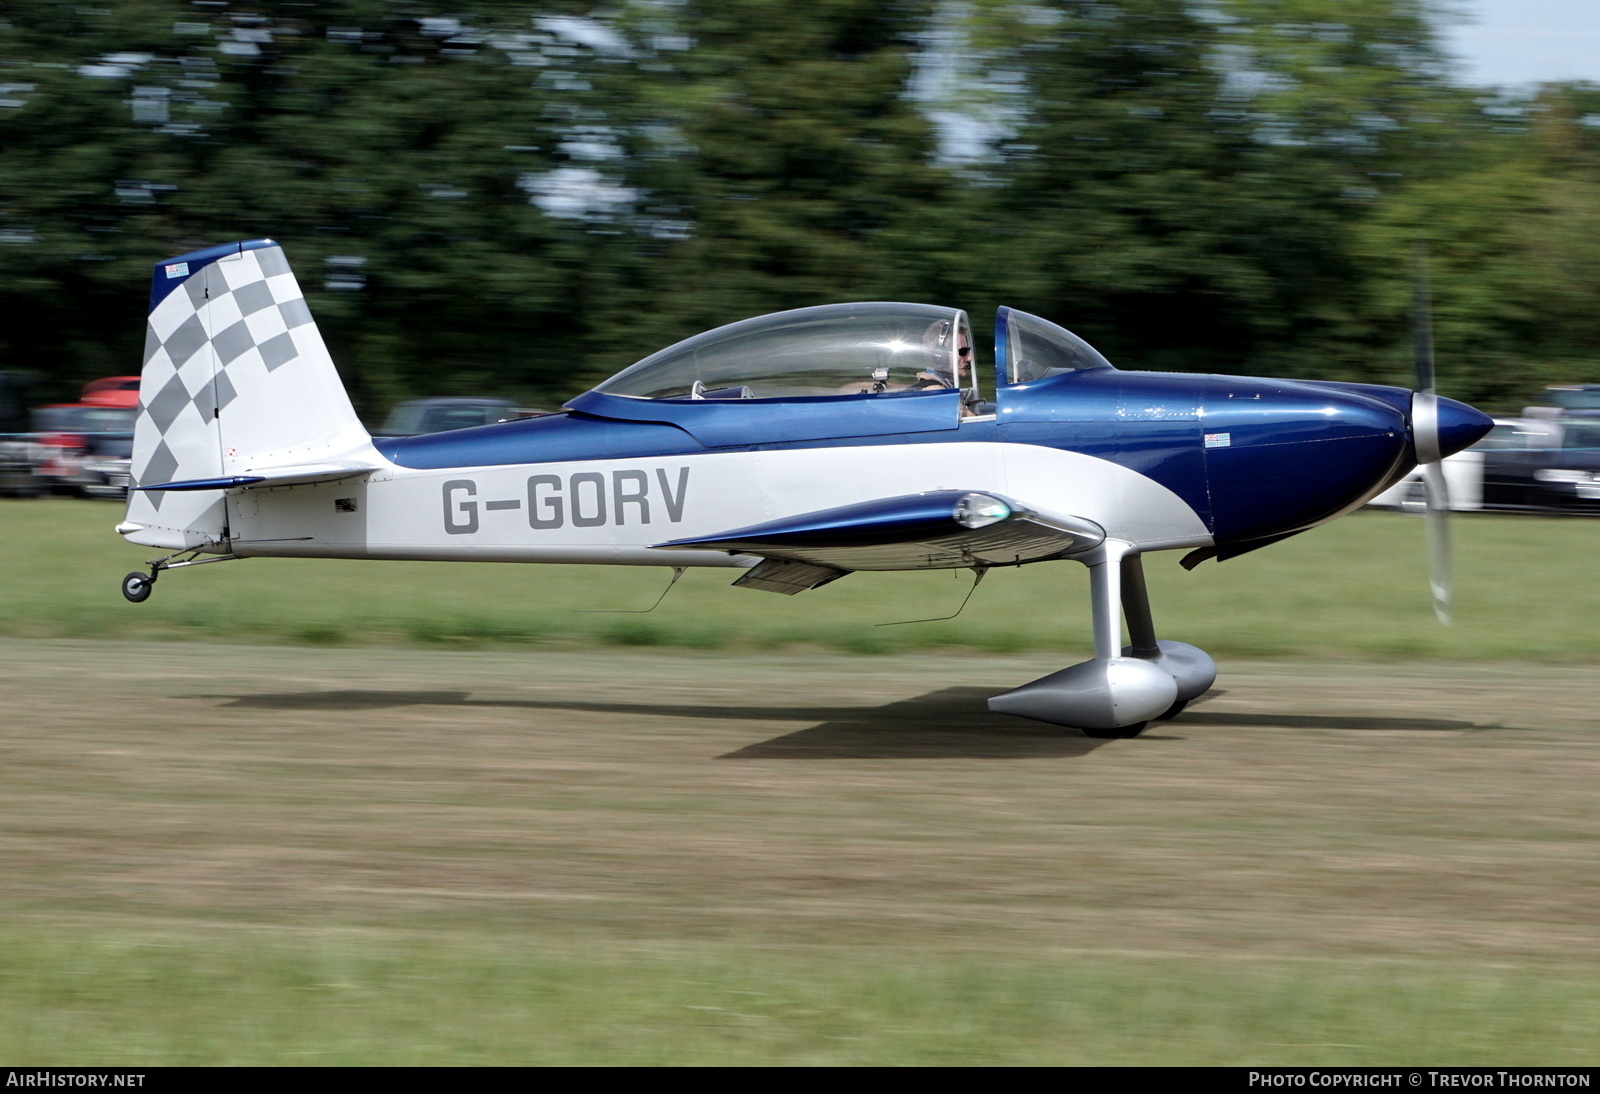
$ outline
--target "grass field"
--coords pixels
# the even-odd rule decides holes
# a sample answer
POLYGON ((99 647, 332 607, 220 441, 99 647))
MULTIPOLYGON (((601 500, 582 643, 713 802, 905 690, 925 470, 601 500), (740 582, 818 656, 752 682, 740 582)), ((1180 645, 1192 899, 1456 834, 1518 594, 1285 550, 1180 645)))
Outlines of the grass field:
MULTIPOLYGON (((647 608, 666 584, 666 569, 259 559, 168 573, 145 605, 127 605, 116 590, 119 578, 153 552, 126 544, 112 532, 121 508, 108 502, 0 500, 0 633, 18 637, 170 638, 313 644, 599 644, 751 650, 808 645, 865 654, 955 646, 1000 653, 1047 648, 1075 657, 1089 647, 1086 573, 1077 564, 1055 563, 991 572, 963 615, 949 622, 880 627, 877 623, 947 614, 961 602, 970 574, 860 574, 793 598, 731 588, 729 571, 692 571, 651 614, 583 614, 577 610, 647 608)), ((1435 622, 1428 601, 1422 521, 1407 516, 1358 513, 1258 553, 1184 572, 1175 552, 1152 556, 1148 565, 1159 633, 1196 644, 1218 656, 1492 659, 1586 662, 1600 654, 1599 520, 1470 515, 1453 521, 1457 551, 1458 622, 1447 630, 1435 622)))
POLYGON ((1218 690, 1137 740, 1103 741, 987 712, 982 699, 1086 654, 1087 587, 1081 567, 1052 564, 992 573, 960 620, 882 629, 873 623, 952 611, 966 585, 946 575, 859 575, 793 599, 728 588, 729 572, 691 572, 653 615, 576 615, 575 608, 648 606, 667 578, 658 570, 257 560, 168 574, 143 606, 122 601, 116 581, 145 556, 112 533, 120 506, 57 499, 0 503, 0 1064, 110 1065, 289 1063, 838 1063, 1593 1064, 1600 1037, 1600 717, 1600 585, 1593 576, 1600 522, 1499 517, 1457 519, 1459 612, 1449 630, 1431 617, 1419 520, 1365 512, 1249 557, 1184 573, 1170 554, 1150 562, 1159 629, 1219 656, 1218 690))
POLYGON ((443 936, 227 934, 203 930, 171 935, 7 938, 11 946, 0 958, 0 1049, 11 1062, 99 1065, 975 1065, 1270 1065, 1591 1066, 1600 998, 1592 966, 1534 968, 1415 962, 1259 962, 1058 954, 994 957, 913 953, 893 946, 781 951, 733 946, 626 947, 443 936))
POLYGON ((808 650, 710 659, 704 651, 344 648, 0 638, 0 1061, 17 1064, 310 1063, 855 1063, 1592 1064, 1600 1027, 1600 816, 1592 806, 1600 753, 1593 709, 1600 669, 1584 666, 1233 662, 1208 700, 1136 740, 1102 742, 984 711, 982 697, 1060 665, 1056 654, 975 657, 930 678, 925 653, 867 658, 808 650))

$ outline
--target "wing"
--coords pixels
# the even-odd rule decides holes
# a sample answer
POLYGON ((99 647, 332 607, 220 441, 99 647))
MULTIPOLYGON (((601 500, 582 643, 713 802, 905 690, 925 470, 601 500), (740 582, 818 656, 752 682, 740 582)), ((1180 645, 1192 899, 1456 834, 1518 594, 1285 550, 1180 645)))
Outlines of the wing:
POLYGON ((759 525, 654 545, 661 548, 710 550, 761 556, 764 560, 734 584, 788 593, 814 588, 854 570, 889 570, 980 567, 1018 564, 1074 554, 1095 547, 1105 539, 1105 530, 1089 519, 1044 514, 993 493, 968 491, 940 491, 878 500, 795 516, 759 525))

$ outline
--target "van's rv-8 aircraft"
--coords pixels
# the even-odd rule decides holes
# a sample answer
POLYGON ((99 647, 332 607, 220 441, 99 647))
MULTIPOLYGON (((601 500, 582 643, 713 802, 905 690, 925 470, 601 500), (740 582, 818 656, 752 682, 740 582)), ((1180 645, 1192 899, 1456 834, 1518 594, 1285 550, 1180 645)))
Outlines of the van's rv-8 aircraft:
POLYGON ((288 557, 728 567, 741 587, 793 595, 862 570, 974 569, 1066 559, 1085 564, 1091 577, 1094 657, 990 699, 990 708, 1111 737, 1136 735, 1148 721, 1171 716, 1213 684, 1216 666, 1199 648, 1155 637, 1140 560, 1147 551, 1184 550, 1187 565, 1255 550, 1351 511, 1420 465, 1439 482, 1438 461, 1481 438, 1492 422, 1472 407, 1433 395, 1430 365, 1417 391, 1375 385, 1121 371, 1067 329, 1007 307, 997 313, 993 398, 985 398, 965 312, 909 302, 837 304, 764 315, 702 333, 649 356, 546 416, 376 443, 359 422, 280 246, 257 239, 194 252, 155 265, 127 514, 116 530, 132 542, 174 552, 123 580, 127 599, 144 601, 161 571, 226 559, 288 557))

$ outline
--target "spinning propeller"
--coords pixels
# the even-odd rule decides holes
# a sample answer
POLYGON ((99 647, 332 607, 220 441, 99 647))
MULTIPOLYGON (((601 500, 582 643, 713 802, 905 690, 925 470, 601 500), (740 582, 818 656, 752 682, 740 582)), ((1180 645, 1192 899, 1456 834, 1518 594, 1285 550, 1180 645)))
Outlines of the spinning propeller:
POLYGON ((1453 586, 1451 549, 1448 529, 1449 495, 1442 463, 1443 454, 1440 437, 1440 402, 1436 392, 1431 323, 1431 306, 1424 243, 1417 241, 1415 248, 1413 316, 1413 351, 1416 382, 1411 415, 1414 450, 1425 488, 1426 522, 1430 561, 1430 583, 1435 613, 1442 624, 1449 625, 1451 621, 1453 586))

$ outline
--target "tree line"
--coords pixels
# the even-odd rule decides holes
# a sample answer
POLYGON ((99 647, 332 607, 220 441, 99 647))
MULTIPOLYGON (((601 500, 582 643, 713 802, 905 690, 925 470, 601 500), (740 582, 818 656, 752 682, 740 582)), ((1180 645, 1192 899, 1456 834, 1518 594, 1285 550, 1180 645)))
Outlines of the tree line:
POLYGON ((1521 405, 1545 382, 1600 380, 1600 86, 1548 85, 1522 96, 1455 82, 1423 0, 810 0, 617 0, 609 4, 472 0, 88 0, 87 6, 12 0, 0 15, 0 368, 37 372, 43 398, 69 399, 86 379, 137 371, 150 266, 171 254, 264 235, 282 241, 360 410, 374 416, 401 397, 490 393, 551 406, 659 347, 712 326, 772 310, 850 299, 911 299, 966 307, 982 333, 1000 303, 1043 315, 1084 335, 1122 367, 1408 382, 1412 245, 1425 239, 1434 289, 1440 381, 1445 392, 1501 410, 1521 405))

